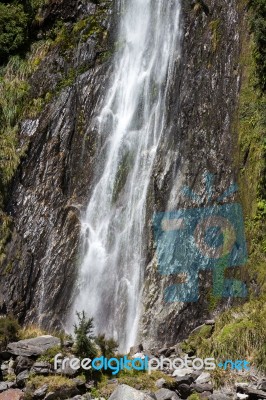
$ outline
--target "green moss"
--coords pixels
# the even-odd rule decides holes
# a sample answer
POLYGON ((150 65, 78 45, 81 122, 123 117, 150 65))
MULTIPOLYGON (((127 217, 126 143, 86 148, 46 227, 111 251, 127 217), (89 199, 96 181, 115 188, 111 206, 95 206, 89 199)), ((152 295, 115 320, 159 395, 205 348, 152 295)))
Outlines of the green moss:
POLYGON ((212 332, 212 326, 206 325, 204 325, 198 330, 194 332, 190 335, 186 341, 181 344, 181 347, 184 352, 190 354, 195 354, 199 351, 197 350, 203 351, 203 350, 206 346, 206 344, 211 336, 212 332))
POLYGON ((212 49, 213 53, 215 53, 217 51, 221 36, 220 27, 220 21, 221 20, 217 19, 210 22, 209 25, 211 31, 212 49))

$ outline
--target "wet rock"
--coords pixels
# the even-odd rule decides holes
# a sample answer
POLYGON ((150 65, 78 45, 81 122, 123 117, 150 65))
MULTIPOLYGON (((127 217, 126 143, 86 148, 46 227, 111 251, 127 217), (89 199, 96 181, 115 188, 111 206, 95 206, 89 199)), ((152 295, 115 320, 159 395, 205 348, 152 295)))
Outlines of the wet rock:
POLYGON ((0 400, 23 400, 24 396, 24 394, 21 390, 17 389, 10 389, 0 394, 0 400))
POLYGON ((146 394, 127 385, 122 384, 124 385, 119 385, 115 391, 114 391, 109 399, 110 400, 123 400, 127 399, 134 400, 153 400, 152 397, 146 394))
POLYGON ((166 389, 163 388, 156 392, 155 393, 156 400, 178 400, 179 398, 177 394, 173 391, 166 389))
POLYGON ((36 338, 21 340, 17 342, 11 343, 8 344, 7 348, 10 353, 17 356, 26 356, 31 357, 35 356, 35 357, 40 355, 50 348, 60 345, 60 339, 49 335, 45 335, 36 338))

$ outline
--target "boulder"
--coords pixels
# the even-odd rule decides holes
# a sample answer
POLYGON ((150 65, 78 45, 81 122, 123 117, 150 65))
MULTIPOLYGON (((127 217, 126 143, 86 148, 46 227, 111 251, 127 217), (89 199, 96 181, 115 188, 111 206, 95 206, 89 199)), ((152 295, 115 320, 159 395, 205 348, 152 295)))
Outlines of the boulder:
POLYGON ((173 391, 166 389, 163 388, 156 392, 155 393, 156 400, 178 400, 179 398, 177 394, 173 391))
POLYGON ((208 383, 209 382, 211 378, 210 373, 204 372, 202 372, 198 378, 197 378, 195 382, 198 384, 208 383))
POLYGON ((212 396, 209 396, 209 400, 230 400, 230 396, 229 396, 224 393, 220 391, 217 390, 213 392, 214 393, 210 395, 212 396))
POLYGON ((21 390, 17 389, 10 389, 0 394, 0 400, 23 400, 24 396, 24 394, 21 390))
POLYGON ((110 400, 127 400, 125 399, 132 400, 153 400, 153 398, 145 393, 135 389, 127 385, 123 384, 117 387, 117 388, 112 394, 109 399, 110 400))
POLYGON ((39 375, 49 375, 52 371, 52 366, 49 362, 43 361, 39 361, 34 363, 31 369, 31 372, 36 374, 39 375))
POLYGON ((192 389, 191 388, 188 384, 183 383, 178 386, 178 392, 181 398, 185 398, 189 397, 192 393, 192 389))
POLYGON ((187 375, 192 374, 194 372, 193 368, 177 368, 179 369, 175 369, 175 370, 172 375, 172 376, 177 377, 183 377, 187 375))
POLYGON ((209 399, 209 398, 212 393, 207 391, 203 391, 205 392, 200 393, 200 397, 203 399, 209 399))
POLYGON ((29 373, 26 369, 25 371, 23 371, 17 375, 16 380, 17 385, 19 388, 23 388, 25 385, 26 381, 29 377, 29 373))
POLYGON ((16 384, 15 382, 9 382, 5 381, 7 382, 0 382, 0 393, 1 393, 7 390, 8 389, 12 388, 17 385, 16 384))
POLYGON ((48 384, 44 384, 46 385, 41 386, 39 389, 35 390, 33 394, 33 398, 37 400, 38 399, 43 399, 45 396, 48 390, 48 384))
POLYGON ((18 356, 15 362, 15 371, 16 375, 17 375, 25 370, 29 370, 33 364, 34 362, 34 361, 27 357, 23 356, 18 356))
POLYGON ((60 345, 60 339, 56 337, 49 335, 45 335, 36 338, 21 340, 17 342, 9 343, 7 347, 8 352, 13 355, 20 356, 32 357, 36 357, 43 354, 47 350, 53 347, 60 345))
POLYGON ((261 380, 258 385, 258 389, 261 390, 266 391, 266 380, 261 380))
POLYGON ((190 385, 195 381, 196 377, 191 374, 187 374, 189 375, 186 375, 182 377, 176 377, 177 388, 180 384, 182 384, 183 383, 189 385, 190 385))
POLYGON ((1 393, 9 388, 8 387, 8 386, 6 382, 0 382, 0 393, 1 393))
MULTIPOLYGON (((243 387, 242 389, 242 393, 246 394, 248 395, 250 400, 265 399, 266 399, 266 392, 258 389, 256 389, 252 387, 243 387)), ((238 391, 241 393, 241 391, 239 389, 238 391)))
POLYGON ((161 389, 166 382, 167 381, 163 378, 159 378, 161 379, 157 380, 155 384, 157 388, 161 389))
POLYGON ((195 392, 200 393, 207 392, 211 392, 212 394, 213 390, 213 385, 211 384, 205 383, 207 384, 200 384, 194 383, 196 384, 192 384, 191 387, 195 392))
POLYGON ((225 394, 222 392, 218 391, 214 391, 213 394, 212 393, 210 397, 209 395, 209 400, 230 400, 230 397, 225 394))

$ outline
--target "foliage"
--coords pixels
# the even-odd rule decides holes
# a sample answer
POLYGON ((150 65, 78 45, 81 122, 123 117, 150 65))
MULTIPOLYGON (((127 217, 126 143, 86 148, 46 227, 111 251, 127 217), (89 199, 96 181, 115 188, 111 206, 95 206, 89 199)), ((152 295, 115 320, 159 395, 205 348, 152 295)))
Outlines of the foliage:
POLYGON ((25 11, 22 5, 17 3, 13 4, 6 4, 0 3, 0 59, 4 59, 10 55, 15 53, 22 49, 25 45, 28 39, 28 16, 25 11))
POLYGON ((256 61, 257 77, 259 85, 262 91, 266 91, 266 0, 250 0, 249 5, 252 11, 251 28, 254 35, 255 48, 254 53, 255 59, 256 61))
POLYGON ((21 339, 26 339, 35 338, 39 336, 45 335, 48 333, 39 327, 40 326, 34 325, 27 325, 20 330, 20 335, 19 335, 21 339))
POLYGON ((101 353, 104 357, 109 358, 110 358, 114 357, 116 352, 118 348, 118 343, 113 339, 107 339, 104 334, 103 335, 99 335, 96 339, 96 344, 100 347, 101 353))
POLYGON ((74 324, 74 331, 76 338, 76 353, 79 357, 84 358, 90 358, 92 359, 96 357, 97 353, 94 342, 93 341, 94 337, 93 332, 94 327, 93 324, 93 318, 87 319, 86 315, 84 311, 80 312, 82 313, 77 312, 76 314, 78 319, 78 324, 74 324))
POLYGON ((14 341, 18 340, 18 336, 20 327, 17 321, 14 317, 10 316, 6 316, 8 317, 1 317, 0 320, 0 349, 1 349, 5 348, 8 343, 14 341))

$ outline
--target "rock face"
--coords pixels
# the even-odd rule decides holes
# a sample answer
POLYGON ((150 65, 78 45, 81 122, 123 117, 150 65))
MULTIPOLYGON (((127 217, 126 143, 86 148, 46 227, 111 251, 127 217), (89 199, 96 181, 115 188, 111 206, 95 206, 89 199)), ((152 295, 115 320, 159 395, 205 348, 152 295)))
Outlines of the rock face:
MULTIPOLYGON (((6 248, 6 258, 0 269, 0 308, 16 315, 22 323, 37 322, 45 327, 62 327, 66 320, 73 296, 78 273, 78 258, 80 247, 80 216, 84 210, 91 190, 96 152, 97 130, 93 122, 102 103, 112 68, 109 54, 112 49, 117 15, 116 2, 80 1, 66 0, 52 3, 45 9, 43 17, 43 36, 51 23, 59 17, 71 26, 81 19, 93 17, 100 21, 95 32, 85 32, 75 44, 66 49, 58 46, 51 48, 30 80, 32 96, 38 98, 53 94, 37 117, 21 123, 21 144, 28 140, 29 146, 14 180, 7 209, 13 220, 13 230, 6 248), (74 80, 69 81, 72 71, 76 72, 74 80)), ((169 130, 163 141, 154 170, 147 200, 147 218, 150 222, 153 211, 165 211, 169 207, 167 199, 172 198, 172 208, 191 207, 196 205, 177 195, 179 189, 184 183, 202 195, 203 189, 202 174, 208 170, 214 174, 216 191, 221 194, 235 178, 233 167, 234 120, 241 73, 239 65, 239 58, 243 25, 243 13, 235 0, 206 0, 201 10, 193 6, 194 2, 183 0, 183 55, 174 72, 169 94, 168 110, 169 130)), ((140 336, 145 348, 174 343, 183 338, 194 328, 212 315, 208 312, 207 299, 202 295, 196 304, 165 304, 163 297, 164 289, 175 281, 176 277, 163 277, 158 273, 152 227, 147 223, 147 257, 143 297, 143 311, 140 326, 140 336)), ((210 273, 201 273, 199 283, 200 291, 210 290, 212 279, 210 273)), ((27 355, 32 350, 9 348, 21 355, 27 355)))

